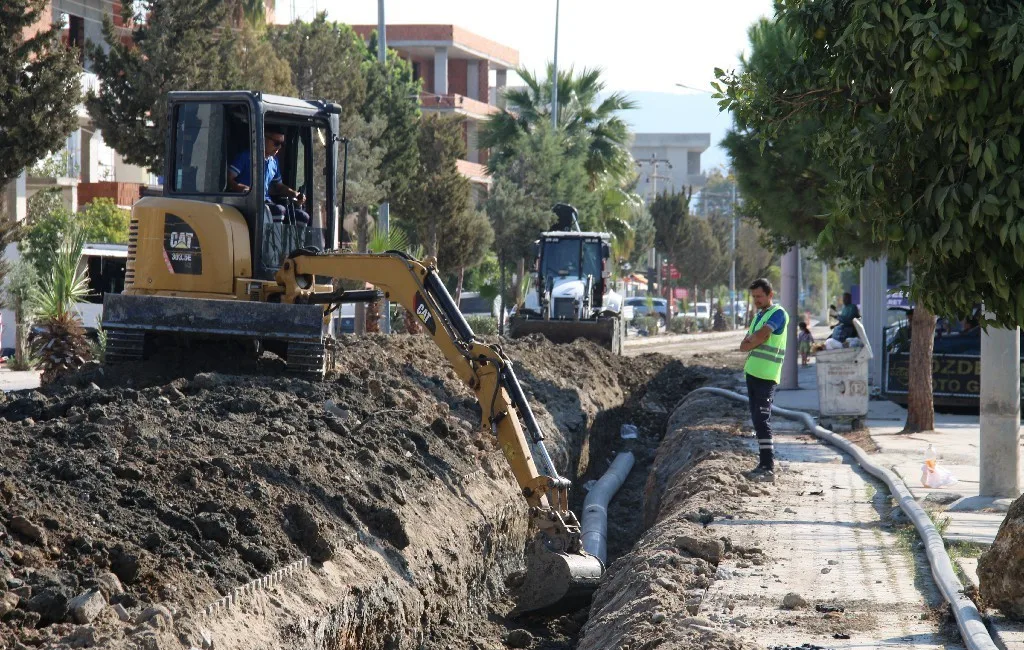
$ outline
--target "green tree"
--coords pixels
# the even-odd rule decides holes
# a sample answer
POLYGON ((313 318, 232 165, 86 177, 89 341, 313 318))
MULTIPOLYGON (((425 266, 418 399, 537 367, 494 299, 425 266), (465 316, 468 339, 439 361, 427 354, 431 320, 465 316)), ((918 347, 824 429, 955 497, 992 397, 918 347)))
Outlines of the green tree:
POLYGON ((65 207, 59 189, 37 191, 28 199, 25 234, 19 245, 22 256, 32 264, 40 278, 47 277, 54 264, 55 255, 66 232, 70 230, 72 222, 72 213, 65 207))
POLYGON ((170 90, 196 90, 250 89, 273 93, 292 94, 293 86, 284 75, 279 56, 262 41, 263 35, 246 26, 239 32, 230 27, 232 5, 218 0, 125 0, 122 7, 123 18, 132 27, 127 36, 106 16, 103 30, 107 51, 97 43, 88 48, 101 83, 98 91, 90 92, 86 104, 95 123, 104 134, 104 139, 130 163, 146 167, 155 173, 162 173, 167 123, 166 96, 170 90))
MULTIPOLYGON (((21 171, 49 153, 62 147, 67 136, 78 126, 76 107, 81 97, 79 78, 81 72, 76 51, 65 47, 60 42, 58 29, 51 26, 26 39, 26 31, 49 15, 49 4, 43 0, 5 0, 0 6, 0 126, 0 182, 0 197, 5 197, 8 183, 20 175, 21 171)), ((0 221, 7 222, 7 200, 0 198, 0 221)))
POLYGON ((403 59, 393 49, 387 51, 386 66, 377 61, 377 35, 374 31, 365 50, 362 72, 366 82, 366 96, 360 107, 364 119, 370 120, 382 116, 387 126, 373 143, 383 151, 379 175, 384 186, 385 198, 393 203, 393 209, 401 212, 408 203, 413 187, 418 164, 417 136, 420 114, 418 98, 423 86, 420 80, 414 79, 411 64, 403 59))
POLYGON ((462 135, 464 122, 461 117, 432 114, 421 117, 418 136, 419 165, 414 194, 403 220, 416 230, 417 241, 424 245, 427 254, 438 257, 439 245, 443 224, 467 211, 469 207, 470 193, 469 181, 458 170, 457 161, 465 156, 466 150, 462 135))
POLYGON ((105 243, 126 244, 128 240, 130 217, 130 211, 118 207, 112 199, 106 198, 96 198, 80 210, 74 219, 83 231, 87 242, 92 243, 105 243))
MULTIPOLYGON (((573 68, 558 72, 559 129, 565 133, 567 145, 574 154, 583 156, 585 169, 591 190, 608 181, 615 183, 631 180, 634 175, 634 165, 629 150, 629 129, 618 113, 636 108, 637 104, 621 93, 604 94, 605 86, 599 68, 584 69, 577 75, 573 68)), ((517 146, 523 142, 522 136, 534 133, 540 125, 551 123, 553 65, 548 65, 546 80, 541 81, 532 71, 521 68, 516 71, 525 83, 525 88, 505 90, 505 99, 508 109, 492 116, 483 123, 480 132, 480 146, 491 150, 488 166, 492 173, 516 154, 517 146)))
MULTIPOLYGON (((512 265, 522 260, 531 253, 532 244, 551 221, 551 213, 545 209, 540 209, 530 200, 525 191, 510 178, 498 174, 494 181, 485 203, 485 209, 494 231, 494 250, 498 259, 501 308, 499 315, 499 329, 504 333, 504 314, 509 302, 507 272, 512 265)), ((518 295, 514 301, 518 303, 518 295)))
MULTIPOLYGON (((689 213, 690 193, 670 193, 666 190, 657 196, 650 206, 650 215, 653 222, 655 235, 654 240, 656 249, 664 255, 663 259, 678 269, 689 239, 689 223, 691 219, 689 213)), ((665 287, 658 287, 665 296, 669 295, 664 292, 665 287)), ((665 285, 672 285, 672 280, 668 278, 665 285)))
MULTIPOLYGON (((387 129, 386 119, 378 114, 367 118, 356 108, 363 105, 368 95, 368 83, 361 70, 366 58, 366 46, 349 26, 326 20, 326 13, 320 12, 312 22, 296 21, 272 34, 273 49, 291 66, 292 82, 299 96, 324 99, 339 103, 343 108, 341 119, 341 132, 349 141, 347 203, 346 208, 350 214, 377 204, 386 195, 381 183, 381 166, 385 152, 378 142, 387 129)), ((341 197, 340 185, 336 196, 341 197)))
POLYGON ((455 271, 457 277, 454 295, 458 304, 462 294, 466 270, 481 262, 494 241, 494 232, 486 213, 468 206, 463 212, 456 214, 440 223, 438 229, 438 253, 439 267, 448 272, 455 271))

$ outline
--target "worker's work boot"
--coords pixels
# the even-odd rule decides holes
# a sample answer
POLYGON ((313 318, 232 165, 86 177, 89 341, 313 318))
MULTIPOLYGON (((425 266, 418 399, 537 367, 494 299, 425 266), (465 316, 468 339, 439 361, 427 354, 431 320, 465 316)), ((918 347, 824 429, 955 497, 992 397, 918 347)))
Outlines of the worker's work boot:
POLYGON ((768 466, 760 464, 757 467, 744 473, 744 476, 749 480, 755 482, 759 482, 774 483, 776 476, 776 474, 774 466, 768 466))

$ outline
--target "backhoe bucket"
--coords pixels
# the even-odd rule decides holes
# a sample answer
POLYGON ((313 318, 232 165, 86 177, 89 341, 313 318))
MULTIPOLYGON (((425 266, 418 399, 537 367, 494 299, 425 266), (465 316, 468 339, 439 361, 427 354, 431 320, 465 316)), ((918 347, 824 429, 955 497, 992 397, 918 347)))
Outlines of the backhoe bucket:
POLYGON ((601 317, 590 320, 566 320, 534 318, 512 316, 509 320, 509 334, 511 338, 519 338, 532 334, 541 334, 554 343, 570 343, 579 338, 586 339, 617 354, 621 354, 624 331, 624 322, 620 317, 614 316, 601 317))
POLYGON ((570 553, 550 551, 540 541, 532 543, 526 558, 526 574, 525 579, 517 594, 517 604, 512 613, 513 617, 524 614, 554 614, 574 611, 587 605, 599 584, 604 568, 599 559, 584 552, 570 553))

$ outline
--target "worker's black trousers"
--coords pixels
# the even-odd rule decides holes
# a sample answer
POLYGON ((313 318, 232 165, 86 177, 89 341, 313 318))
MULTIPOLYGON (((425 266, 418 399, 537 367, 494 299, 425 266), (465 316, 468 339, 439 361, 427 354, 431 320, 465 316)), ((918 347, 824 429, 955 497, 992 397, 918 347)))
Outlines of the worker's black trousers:
POLYGON ((771 408, 777 384, 773 381, 762 379, 746 373, 747 391, 751 416, 758 443, 759 457, 759 466, 763 468, 774 469, 774 452, 771 422, 771 408))

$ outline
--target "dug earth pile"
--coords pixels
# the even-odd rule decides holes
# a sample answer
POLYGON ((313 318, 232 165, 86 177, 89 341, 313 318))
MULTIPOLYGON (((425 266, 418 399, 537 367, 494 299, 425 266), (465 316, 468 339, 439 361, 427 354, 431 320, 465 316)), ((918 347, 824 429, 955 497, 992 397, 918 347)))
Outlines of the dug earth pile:
MULTIPOLYGON (((509 640, 507 579, 521 569, 527 532, 525 503, 491 434, 481 431, 478 403, 427 337, 394 336, 347 339, 328 381, 311 383, 286 377, 269 361, 259 374, 227 374, 206 351, 113 370, 89 369, 69 381, 37 391, 8 395, 0 418, 0 647, 211 648, 493 648, 509 640)), ((656 355, 624 360, 585 342, 559 346, 530 339, 505 344, 545 433, 554 463, 573 480, 604 470, 623 422, 634 421, 643 431, 636 448, 652 460, 673 403, 708 374, 656 355)), ((584 617, 566 618, 543 647, 572 647, 584 617)), ((641 512, 633 506, 629 539, 611 550, 621 555, 638 535, 641 512)))

